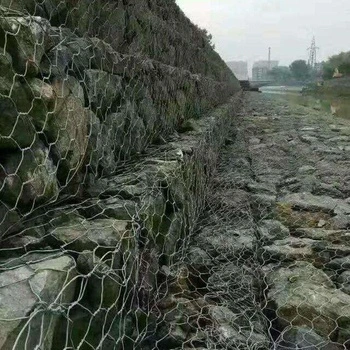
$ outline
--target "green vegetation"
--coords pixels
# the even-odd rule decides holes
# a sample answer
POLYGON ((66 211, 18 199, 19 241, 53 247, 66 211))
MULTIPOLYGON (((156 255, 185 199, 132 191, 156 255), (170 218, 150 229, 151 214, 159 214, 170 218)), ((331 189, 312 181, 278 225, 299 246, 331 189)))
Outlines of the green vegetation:
POLYGON ((291 81, 292 79, 292 74, 289 67, 285 66, 278 66, 280 67, 275 67, 270 71, 269 76, 272 80, 278 83, 287 83, 291 81))
POLYGON ((305 60, 295 60, 289 67, 285 66, 281 66, 273 68, 269 73, 270 79, 277 83, 290 84, 295 84, 312 80, 317 76, 317 72, 309 66, 305 60))
POLYGON ((323 64, 323 78, 326 79, 331 79, 336 69, 338 69, 339 73, 343 74, 344 75, 350 75, 350 51, 346 52, 341 52, 340 54, 332 56, 323 64))
POLYGON ((290 70, 293 77, 295 79, 299 81, 303 81, 308 80, 311 76, 311 69, 310 67, 305 60, 295 60, 290 66, 290 70))

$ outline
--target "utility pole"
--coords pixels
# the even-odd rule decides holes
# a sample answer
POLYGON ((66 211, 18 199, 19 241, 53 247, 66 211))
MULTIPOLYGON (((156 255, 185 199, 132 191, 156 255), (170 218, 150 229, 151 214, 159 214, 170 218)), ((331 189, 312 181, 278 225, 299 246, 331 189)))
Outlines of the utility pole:
POLYGON ((319 50, 319 47, 316 46, 316 42, 315 37, 313 37, 311 45, 312 46, 308 48, 309 53, 309 57, 308 64, 311 68, 315 68, 317 63, 317 50, 319 50))
POLYGON ((268 69, 271 70, 271 47, 269 47, 268 52, 268 69))

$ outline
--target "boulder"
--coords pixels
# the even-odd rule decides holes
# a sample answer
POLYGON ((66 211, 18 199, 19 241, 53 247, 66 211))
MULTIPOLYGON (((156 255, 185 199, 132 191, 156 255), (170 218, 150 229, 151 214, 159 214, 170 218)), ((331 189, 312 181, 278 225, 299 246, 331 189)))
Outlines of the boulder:
POLYGON ((6 43, 6 51, 10 53, 13 58, 13 64, 17 73, 29 76, 36 76, 38 73, 41 60, 48 46, 49 40, 48 32, 50 27, 49 21, 40 17, 32 17, 28 16, 18 17, 7 17, 0 17, 0 42, 6 43))
POLYGON ((116 254, 112 253, 104 257, 103 260, 94 255, 93 251, 84 251, 79 254, 77 261, 78 270, 86 276, 86 289, 84 295, 85 301, 87 298, 89 310, 93 312, 101 308, 115 308, 119 306, 120 296, 124 297, 121 292, 121 288, 125 282, 121 273, 122 266, 122 262, 116 254))
POLYGON ((88 101, 91 108, 100 118, 104 119, 106 115, 116 110, 116 108, 120 102, 119 100, 122 96, 122 77, 117 75, 110 74, 106 72, 100 70, 92 69, 86 69, 83 76, 84 86, 86 88, 88 101))
POLYGON ((5 155, 1 171, 0 167, 0 199, 4 202, 15 207, 18 205, 28 207, 47 202, 56 199, 59 193, 59 189, 56 178, 56 168, 49 156, 49 151, 41 142, 37 142, 29 149, 24 150, 22 153, 10 153, 5 155))
POLYGON ((40 80, 35 78, 26 80, 26 82, 21 83, 14 79, 7 79, 0 76, 0 93, 4 95, 0 97, 0 148, 13 148, 18 149, 31 146, 36 138, 37 131, 43 131, 45 125, 49 122, 50 114, 55 106, 56 96, 51 86, 40 80))
POLYGON ((212 256, 215 257, 219 255, 227 259, 247 258, 249 256, 253 255, 256 243, 257 242, 254 229, 245 229, 219 228, 215 226, 208 226, 203 228, 203 229, 195 239, 197 245, 202 249, 212 256))
POLYGON ((136 202, 129 200, 125 200, 118 197, 112 197, 107 198, 103 199, 93 199, 80 204, 78 210, 82 215, 88 219, 106 219, 108 218, 120 220, 132 220, 132 218, 136 219, 139 208, 136 202))
POLYGON ((58 170, 58 178, 62 184, 66 184, 76 175, 81 168, 85 159, 88 143, 88 138, 89 112, 84 106, 84 92, 78 81, 71 76, 66 79, 54 79, 52 85, 53 89, 57 96, 57 102, 52 117, 47 124, 45 131, 49 140, 53 143, 56 154, 58 170))
POLYGON ((59 322, 59 315, 65 304, 72 302, 74 294, 76 282, 74 278, 76 274, 74 261, 70 256, 44 253, 36 256, 30 255, 26 256, 25 260, 19 259, 12 261, 10 267, 3 263, 0 275, 0 286, 1 290, 0 305, 0 348, 5 350, 16 349, 33 348, 51 349, 53 345, 53 333, 59 322))
POLYGON ((297 260, 313 262, 314 263, 321 259, 313 249, 313 245, 316 241, 307 238, 303 239, 294 237, 289 237, 281 240, 275 240, 272 245, 267 245, 261 248, 261 261, 265 263, 269 263, 273 262, 277 263, 297 260))
POLYGON ((350 232, 345 230, 331 230, 319 228, 299 228, 294 231, 294 235, 297 235, 298 237, 309 238, 314 240, 318 240, 325 241, 336 244, 340 244, 349 245, 350 243, 350 232))
POLYGON ((129 250, 131 255, 135 247, 136 235, 136 229, 130 221, 110 219, 98 219, 90 221, 72 215, 67 222, 50 229, 48 229, 48 236, 51 240, 53 245, 59 247, 76 252, 82 252, 86 250, 91 251, 96 250, 96 254, 100 256, 110 251, 119 252, 119 258, 121 259, 123 254, 126 254, 129 250))
POLYGON ((264 329, 259 330, 254 328, 253 324, 241 326, 243 317, 233 312, 225 306, 212 305, 208 307, 208 315, 211 319, 213 321, 214 327, 213 331, 215 335, 215 346, 220 343, 223 347, 230 348, 240 348, 243 346, 253 346, 258 349, 267 349, 269 346, 269 340, 266 333, 264 335, 264 329))
POLYGON ((90 68, 94 53, 92 47, 92 42, 90 38, 81 38, 71 32, 68 28, 60 27, 52 27, 50 30, 50 38, 53 43, 53 47, 48 50, 42 60, 40 66, 42 74, 48 79, 53 78, 62 79, 66 77, 68 72, 74 72, 76 76, 83 79, 83 74, 84 70, 90 68))
POLYGON ((287 327, 281 334, 277 340, 274 347, 275 350, 292 350, 296 349, 319 350, 340 350, 344 348, 340 345, 336 344, 324 339, 319 335, 312 329, 305 327, 287 327))
POLYGON ((0 242, 5 237, 9 235, 14 232, 18 231, 21 227, 19 214, 14 210, 10 210, 10 208, 4 204, 0 202, 0 242))
POLYGON ((119 112, 108 114, 102 123, 94 115, 91 119, 91 137, 89 145, 90 158, 89 163, 91 169, 93 173, 111 174, 115 172, 122 161, 129 159, 133 155, 141 154, 149 140, 149 136, 146 132, 145 126, 141 118, 137 115, 135 107, 133 103, 128 103, 120 108, 119 112))
POLYGON ((262 221, 258 223, 258 232, 260 235, 262 240, 270 242, 276 240, 284 239, 290 236, 290 234, 289 229, 285 226, 279 221, 275 220, 262 220, 262 221))
POLYGON ((36 139, 36 131, 33 123, 29 116, 21 113, 26 113, 29 109, 29 101, 26 97, 26 94, 22 86, 17 83, 12 84, 1 77, 0 78, 0 149, 19 149, 31 146, 36 139), (13 89, 11 95, 10 93, 11 87, 13 89), (7 86, 8 88, 3 88, 7 86))
POLYGON ((327 341, 331 340, 340 343, 344 343, 344 335, 350 330, 350 296, 337 289, 326 274, 307 262, 296 262, 288 267, 278 268, 267 274, 266 279, 269 288, 267 296, 268 304, 266 308, 275 311, 277 328, 282 331, 286 327, 292 326, 301 327, 307 327, 312 329, 327 341))
POLYGON ((305 192, 303 193, 292 193, 287 195, 280 200, 280 202, 290 205, 294 209, 299 209, 317 212, 319 211, 328 213, 341 214, 350 214, 350 205, 344 201, 340 199, 335 199, 331 197, 327 196, 316 196, 310 193, 305 192))

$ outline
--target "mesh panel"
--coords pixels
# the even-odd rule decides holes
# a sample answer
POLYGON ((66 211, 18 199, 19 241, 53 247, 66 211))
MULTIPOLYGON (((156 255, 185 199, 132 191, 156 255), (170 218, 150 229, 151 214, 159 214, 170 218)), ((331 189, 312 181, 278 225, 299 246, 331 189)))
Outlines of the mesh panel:
MULTIPOLYGON (((293 187, 297 182, 280 171, 287 160, 290 168, 297 166, 298 149, 289 157, 282 157, 289 148, 272 148, 266 154, 254 135, 273 125, 275 110, 268 104, 264 107, 270 117, 258 118, 256 111, 263 107, 263 100, 249 103, 241 112, 242 98, 238 81, 213 49, 209 35, 191 23, 181 12, 174 1, 0 0, 0 349, 104 349, 345 349, 350 335, 347 230, 335 231, 336 222, 346 227, 348 201, 338 201, 332 196, 316 197, 311 193, 300 197, 293 187), (271 181, 261 181, 262 174, 271 181)), ((311 142, 313 136, 304 135, 305 142, 311 142)))

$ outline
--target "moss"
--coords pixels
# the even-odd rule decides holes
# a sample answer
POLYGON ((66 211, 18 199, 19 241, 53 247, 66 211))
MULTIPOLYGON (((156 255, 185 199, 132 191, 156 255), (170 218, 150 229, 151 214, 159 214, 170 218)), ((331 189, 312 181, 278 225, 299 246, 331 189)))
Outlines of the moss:
MULTIPOLYGON (((323 220, 328 223, 331 218, 331 215, 323 212, 311 212, 299 210, 294 210, 290 204, 284 203, 278 203, 276 210, 277 219, 283 223, 286 227, 293 229, 293 228, 306 227, 317 228, 320 221, 323 220)), ((330 224, 328 224, 323 228, 329 228, 330 224)))

